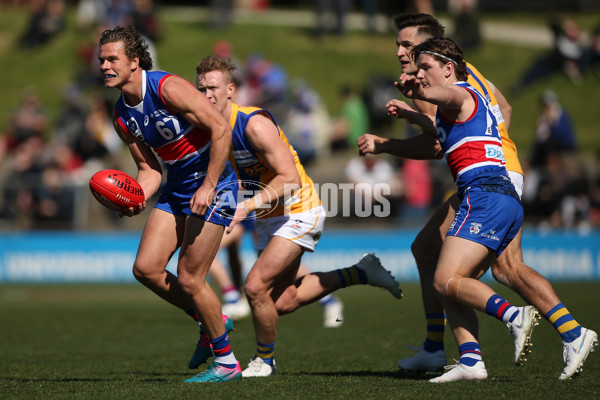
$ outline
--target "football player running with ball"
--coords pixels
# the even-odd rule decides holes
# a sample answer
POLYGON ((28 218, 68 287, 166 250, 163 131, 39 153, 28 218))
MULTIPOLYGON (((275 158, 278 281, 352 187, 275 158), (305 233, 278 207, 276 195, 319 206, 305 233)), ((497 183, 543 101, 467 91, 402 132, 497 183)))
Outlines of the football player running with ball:
MULTIPOLYGON (((158 158, 167 166, 167 179, 158 202, 150 214, 142 234, 133 269, 135 278, 166 301, 180 308, 201 323, 201 341, 204 345, 206 358, 214 352, 215 358, 207 370, 185 382, 218 382, 242 379, 241 368, 231 349, 225 323, 222 315, 220 301, 205 279, 217 251, 225 228, 231 220, 222 216, 231 212, 231 205, 221 204, 220 197, 235 199, 237 194, 237 177, 227 159, 231 142, 231 128, 206 98, 197 91, 191 83, 175 75, 160 71, 152 71, 152 60, 148 52, 148 45, 133 27, 118 27, 103 32, 100 38, 98 59, 102 76, 106 87, 121 90, 114 116, 114 126, 122 140, 127 144, 138 170, 136 179, 142 187, 147 199, 155 194, 161 184, 163 171, 158 158), (179 248, 176 276, 165 270, 169 260, 179 248)), ((131 216, 139 214, 146 206, 145 202, 138 207, 129 209, 121 214, 131 216)))

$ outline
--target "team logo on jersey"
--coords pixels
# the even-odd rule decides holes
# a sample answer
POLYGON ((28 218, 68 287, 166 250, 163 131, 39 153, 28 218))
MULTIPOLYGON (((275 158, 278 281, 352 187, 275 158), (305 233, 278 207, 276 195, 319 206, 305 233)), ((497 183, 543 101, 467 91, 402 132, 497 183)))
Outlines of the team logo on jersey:
POLYGON ((319 231, 314 234, 313 235, 313 239, 316 243, 319 240, 322 234, 322 233, 323 232, 319 231))
POLYGON ((142 134, 138 124, 135 118, 131 117, 127 122, 127 126, 128 130, 134 134, 136 136, 141 136, 142 134))
POLYGON ((470 229, 470 233, 473 235, 475 235, 479 234, 480 230, 481 230, 482 224, 474 222, 472 222, 471 225, 470 229))

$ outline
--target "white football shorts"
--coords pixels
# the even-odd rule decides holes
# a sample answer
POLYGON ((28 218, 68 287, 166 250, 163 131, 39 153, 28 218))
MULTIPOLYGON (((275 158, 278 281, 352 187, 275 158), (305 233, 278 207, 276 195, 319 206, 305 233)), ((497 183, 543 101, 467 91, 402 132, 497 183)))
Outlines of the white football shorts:
POLYGON ((257 249, 260 251, 264 250, 269 240, 274 236, 279 236, 289 240, 299 245, 309 252, 313 252, 318 242, 321 237, 326 217, 326 212, 322 205, 320 205, 305 212, 299 213, 293 213, 286 215, 260 219, 256 219, 255 225, 257 232, 257 249))
POLYGON ((517 172, 513 171, 507 171, 510 179, 519 197, 519 199, 521 199, 523 191, 524 179, 523 175, 517 172))

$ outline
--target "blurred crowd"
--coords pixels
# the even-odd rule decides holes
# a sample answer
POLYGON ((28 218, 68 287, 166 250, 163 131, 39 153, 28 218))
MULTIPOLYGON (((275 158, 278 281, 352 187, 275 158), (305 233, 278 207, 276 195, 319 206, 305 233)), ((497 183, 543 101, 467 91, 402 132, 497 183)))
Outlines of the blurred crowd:
MULTIPOLYGON (((90 176, 98 170, 105 168, 118 168, 124 148, 112 125, 114 100, 105 93, 98 69, 97 54, 97 34, 103 30, 118 25, 134 25, 152 45, 161 38, 161 25, 156 13, 153 0, 80 0, 77 4, 77 27, 83 38, 75 51, 80 67, 71 84, 60 92, 61 108, 56 118, 48 114, 35 88, 25 88, 19 104, 13 112, 8 124, 0 129, 0 228, 39 229, 82 228, 87 220, 89 192, 87 185, 90 176)), ((28 23, 19 37, 19 47, 25 51, 32 51, 58 38, 66 27, 66 0, 33 0, 26 2, 31 11, 28 23)))
POLYGON ((583 31, 575 21, 569 18, 552 17, 549 22, 549 29, 552 33, 553 43, 549 51, 534 59, 530 65, 513 85, 512 90, 513 94, 518 94, 537 82, 542 81, 556 73, 564 73, 575 86, 581 84, 584 75, 590 68, 596 76, 600 78, 600 23, 588 34, 583 31))
MULTIPOLYGON (((78 4, 76 22, 84 35, 76 51, 81 67, 61 95, 62 107, 57 119, 48 115, 34 88, 24 89, 19 106, 13 112, 8 126, 0 128, 0 229, 85 228, 87 208, 81 206, 92 199, 86 184, 93 173, 104 168, 124 169, 120 162, 127 151, 115 132, 111 121, 114 104, 114 93, 105 93, 97 65, 97 34, 103 30, 118 25, 132 24, 148 39, 156 70, 159 61, 153 45, 163 37, 163 30, 153 0, 81 0, 78 4)), ((241 105, 258 106, 271 111, 316 183, 351 183, 353 200, 375 205, 383 203, 381 195, 363 184, 385 183, 390 188, 383 196, 391 206, 391 217, 376 222, 397 226, 417 227, 428 215, 455 187, 449 179, 444 161, 405 160, 389 157, 357 157, 356 138, 368 131, 406 136, 416 134, 412 127, 387 117, 384 106, 388 99, 398 96, 393 84, 395 77, 372 75, 362 88, 351 81, 339 88, 339 110, 331 114, 320 95, 305 78, 290 76, 282 65, 257 52, 243 59, 237 56, 232 43, 218 40, 212 47, 213 54, 232 59, 239 68, 233 73, 237 86, 235 102, 241 105), (321 181, 323 176, 339 181, 321 181)), ((593 161, 580 158, 576 126, 555 92, 549 89, 541 95, 530 153, 520 153, 525 173, 524 203, 527 224, 555 227, 600 228, 600 152, 593 161)), ((578 42, 581 32, 569 19, 551 26, 556 36, 555 46, 549 54, 533 61, 532 66, 545 72, 534 77, 540 80, 552 73, 562 71, 575 85, 589 69, 600 78, 600 26, 584 41, 578 42)), ((65 0, 33 0, 31 17, 19 40, 26 52, 45 45, 65 29, 65 0)), ((455 10, 456 19, 463 22, 456 34, 473 39, 464 46, 477 46, 480 40, 476 12, 469 0, 455 10)), ((231 1, 212 1, 213 13, 209 24, 219 30, 231 24, 231 1)), ((316 34, 343 34, 344 28, 322 25, 317 18, 316 34)), ((533 83, 533 75, 527 70, 512 89, 523 91, 533 83)), ((376 5, 375 1, 363 3, 366 18, 376 5)), ((257 8, 268 6, 268 2, 253 2, 257 8)), ((320 11, 326 12, 326 2, 319 2, 320 11)), ((354 210, 349 217, 361 217, 354 210)), ((364 29, 370 30, 368 17, 364 29)))

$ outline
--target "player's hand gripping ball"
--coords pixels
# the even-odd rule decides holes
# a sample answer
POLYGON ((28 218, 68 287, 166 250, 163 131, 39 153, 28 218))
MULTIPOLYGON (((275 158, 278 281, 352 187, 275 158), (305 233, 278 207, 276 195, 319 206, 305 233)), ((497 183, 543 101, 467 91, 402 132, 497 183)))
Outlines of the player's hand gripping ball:
POLYGON ((137 207, 145 201, 145 196, 142 188, 136 180, 129 175, 121 171, 112 169, 100 170, 92 176, 89 183, 90 189, 95 198, 102 204, 111 210, 120 211, 126 210, 131 207, 137 207))

